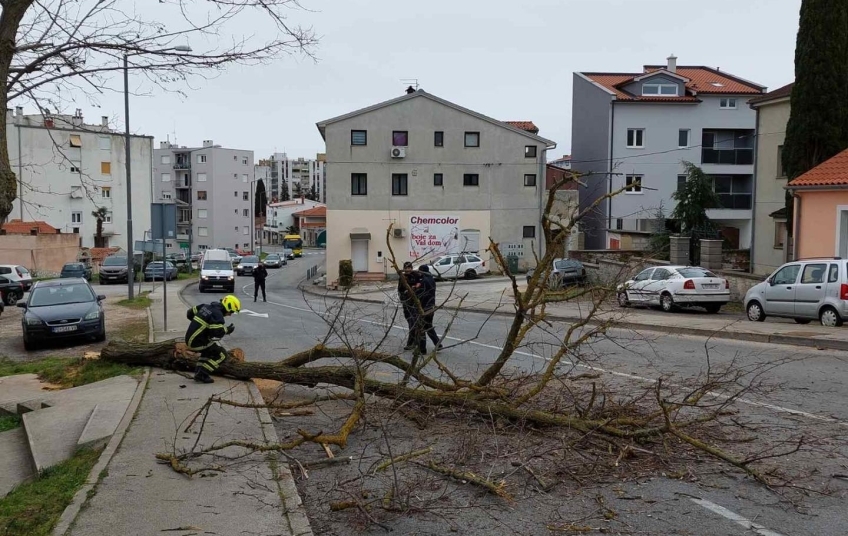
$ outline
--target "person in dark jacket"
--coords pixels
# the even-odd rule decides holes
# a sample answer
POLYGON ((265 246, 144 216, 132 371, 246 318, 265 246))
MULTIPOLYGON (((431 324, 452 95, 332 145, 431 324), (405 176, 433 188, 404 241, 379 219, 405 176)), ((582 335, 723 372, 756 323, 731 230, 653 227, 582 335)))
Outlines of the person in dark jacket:
POLYGON ((411 262, 405 262, 398 283, 398 296, 402 309, 403 314, 409 329, 405 349, 409 350, 414 348, 414 333, 415 320, 417 313, 417 306, 413 297, 415 291, 415 287, 420 281, 419 273, 413 270, 413 266, 411 262), (404 279, 412 290, 411 293, 404 284, 404 279))
POLYGON ((426 339, 425 335, 430 338, 437 350, 442 348, 440 341, 433 324, 434 316, 436 305, 436 283, 434 278, 429 272, 429 268, 426 264, 419 268, 422 287, 421 295, 422 305, 424 312, 422 319, 423 323, 419 346, 423 348, 421 353, 426 353, 426 339))
POLYGON ((234 295, 228 295, 219 301, 192 307, 186 311, 186 315, 190 322, 185 338, 186 344, 191 351, 200 352, 200 356, 193 380, 202 383, 214 383, 209 373, 214 373, 227 357, 227 351, 217 342, 226 335, 233 333, 235 328, 233 324, 225 325, 225 318, 240 311, 240 301, 234 295))
POLYGON ((257 267, 253 269, 254 289, 254 301, 256 303, 260 287, 262 292, 263 302, 267 302, 266 295, 265 281, 268 274, 266 267, 260 263, 257 267))

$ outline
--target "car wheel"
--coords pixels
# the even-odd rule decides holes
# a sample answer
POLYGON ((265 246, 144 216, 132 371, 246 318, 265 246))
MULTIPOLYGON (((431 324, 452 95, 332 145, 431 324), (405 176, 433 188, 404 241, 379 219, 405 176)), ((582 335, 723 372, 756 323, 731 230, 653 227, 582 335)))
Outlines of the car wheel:
POLYGON ((467 280, 469 280, 476 279, 477 275, 476 271, 472 269, 468 270, 467 269, 463 277, 467 280))
POLYGON ((820 313, 820 321, 822 326, 829 327, 839 327, 843 325, 843 320, 837 311, 832 307, 829 306, 822 309, 820 313))
POLYGON ((37 345, 32 341, 30 341, 24 334, 23 344, 26 351, 32 351, 37 349, 37 345))
POLYGON ((617 300, 620 307, 625 308, 630 306, 630 303, 625 292, 618 292, 617 295, 617 300))
POLYGON ((664 312, 672 312, 675 310, 675 306, 674 301, 671 295, 667 293, 665 293, 660 296, 660 306, 664 312))
POLYGON ((13 293, 14 292, 10 292, 6 295, 5 300, 4 300, 6 304, 11 306, 16 304, 18 300, 17 294, 13 293))
POLYGON ((709 304, 704 306, 704 308, 708 314, 716 314, 720 312, 721 306, 720 304, 709 304))
POLYGON ((751 321, 762 322, 767 318, 764 312, 760 303, 756 301, 751 301, 748 305, 746 309, 748 319, 751 321))
POLYGON ((106 340, 106 335, 105 324, 104 324, 101 329, 96 336, 95 340, 98 342, 102 342, 106 340))
POLYGON ((799 318, 795 318, 794 320, 797 324, 804 325, 811 323, 811 320, 809 319, 799 318))

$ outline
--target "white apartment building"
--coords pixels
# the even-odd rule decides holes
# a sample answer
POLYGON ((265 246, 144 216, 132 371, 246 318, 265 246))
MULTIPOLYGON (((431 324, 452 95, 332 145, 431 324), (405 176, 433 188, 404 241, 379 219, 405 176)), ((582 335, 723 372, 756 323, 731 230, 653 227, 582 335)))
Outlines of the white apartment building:
POLYGON ((152 193, 151 185, 153 137, 135 135, 130 137, 133 237, 127 237, 127 202, 125 144, 124 134, 110 128, 107 116, 102 116, 100 124, 86 124, 79 109, 72 115, 53 114, 46 110, 42 114, 24 115, 22 106, 8 111, 6 115, 8 150, 11 166, 19 178, 20 189, 9 218, 19 218, 25 221, 42 220, 64 233, 79 234, 81 247, 95 247, 97 222, 92 213, 102 207, 106 207, 106 219, 102 227, 102 246, 129 249, 150 229, 152 193))
POLYGON ((325 191, 326 187, 325 154, 318 154, 315 159, 297 158, 289 158, 286 153, 275 153, 267 159, 260 160, 257 166, 257 178, 267 176, 265 182, 269 200, 273 202, 279 202, 291 200, 304 196, 324 203, 326 196, 325 191))
POLYGON ((287 229, 296 224, 292 214, 313 208, 327 206, 322 203, 304 198, 291 199, 293 200, 274 203, 270 203, 266 209, 266 223, 264 229, 266 239, 272 244, 281 244, 284 236, 288 234, 287 229))

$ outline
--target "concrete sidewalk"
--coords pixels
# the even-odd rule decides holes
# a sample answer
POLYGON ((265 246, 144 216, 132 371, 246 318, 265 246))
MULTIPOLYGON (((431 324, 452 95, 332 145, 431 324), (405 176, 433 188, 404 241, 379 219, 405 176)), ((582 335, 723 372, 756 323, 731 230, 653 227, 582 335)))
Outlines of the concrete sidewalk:
MULTIPOLYGON (((592 320, 595 324, 613 320, 618 328, 653 331, 718 338, 829 349, 848 350, 848 328, 826 328, 816 324, 800 325, 789 319, 768 319, 764 322, 750 322, 744 314, 736 313, 705 314, 699 309, 688 310, 667 314, 640 308, 623 309, 613 302, 604 305, 592 320)), ((437 300, 441 304, 445 299, 447 308, 459 306, 460 297, 464 297, 461 309, 470 311, 510 315, 514 313, 511 284, 508 278, 500 277, 473 281, 447 281, 438 283, 437 300)), ((347 300, 388 304, 395 304, 397 283, 362 285, 347 294, 347 300)), ((591 312, 591 303, 587 301, 570 301, 559 303, 548 303, 545 308, 549 318, 570 322, 581 321, 591 312)), ((345 292, 328 290, 311 285, 303 285, 302 289, 307 293, 320 296, 341 298, 345 296, 345 292)), ((519 280, 519 289, 523 291, 527 285, 519 280)))
MULTIPOLYGON (((218 377, 213 385, 198 384, 176 372, 154 369, 134 419, 118 451, 109 463, 104 476, 68 532, 56 532, 76 536, 125 535, 198 534, 240 534, 306 536, 312 532, 288 465, 274 454, 248 454, 248 450, 232 447, 213 456, 203 456, 187 462, 193 468, 221 465, 224 471, 207 471, 189 478, 158 462, 154 454, 189 451, 197 439, 197 423, 188 432, 185 427, 196 411, 213 395, 240 403, 253 404, 263 402, 253 382, 241 382, 218 377)), ((267 410, 215 405, 209 412, 197 449, 234 439, 263 444, 278 443, 278 438, 267 410)), ((149 297, 154 301, 149 310, 153 336, 156 341, 182 337, 188 324, 185 314, 186 307, 178 294, 189 282, 167 285, 167 330, 164 324, 162 287, 149 297)))

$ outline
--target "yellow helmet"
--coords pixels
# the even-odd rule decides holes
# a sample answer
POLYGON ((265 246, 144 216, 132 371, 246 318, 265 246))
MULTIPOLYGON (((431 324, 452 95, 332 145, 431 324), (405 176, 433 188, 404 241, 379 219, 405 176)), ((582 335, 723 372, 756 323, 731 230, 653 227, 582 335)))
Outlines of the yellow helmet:
POLYGON ((232 295, 226 295, 221 301, 222 305, 226 311, 232 314, 238 314, 241 308, 240 301, 236 296, 232 295))

